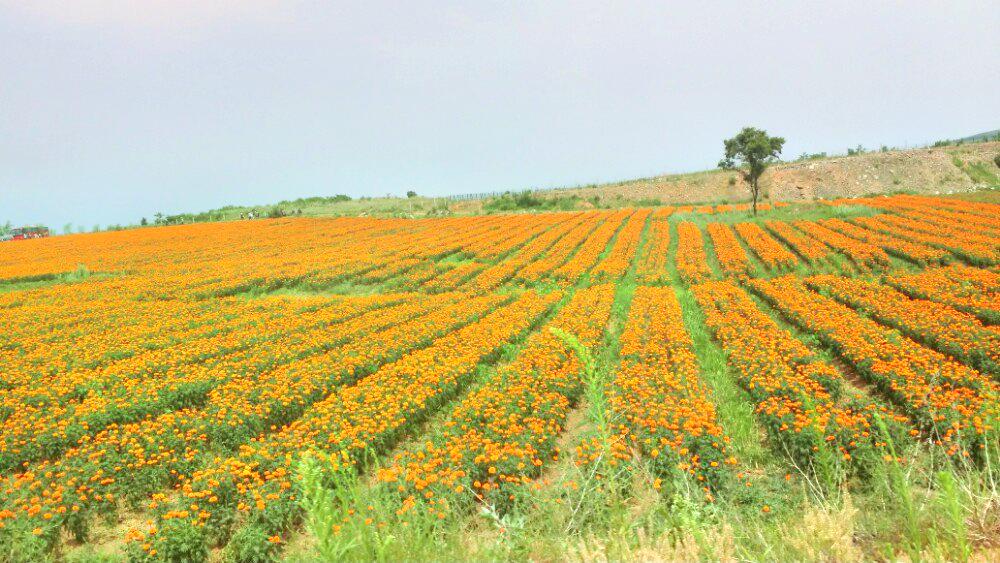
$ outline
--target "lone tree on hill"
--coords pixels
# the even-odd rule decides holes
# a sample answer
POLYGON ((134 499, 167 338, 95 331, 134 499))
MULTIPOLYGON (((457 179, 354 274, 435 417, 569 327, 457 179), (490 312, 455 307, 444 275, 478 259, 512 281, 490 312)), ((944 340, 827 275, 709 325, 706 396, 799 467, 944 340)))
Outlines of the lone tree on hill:
POLYGON ((724 141, 725 151, 725 157, 718 163, 720 168, 738 171, 747 183, 751 192, 753 215, 757 215, 757 203, 759 196, 759 179, 768 166, 778 160, 778 156, 781 152, 785 139, 780 137, 769 137, 766 131, 751 127, 745 127, 734 137, 724 141))

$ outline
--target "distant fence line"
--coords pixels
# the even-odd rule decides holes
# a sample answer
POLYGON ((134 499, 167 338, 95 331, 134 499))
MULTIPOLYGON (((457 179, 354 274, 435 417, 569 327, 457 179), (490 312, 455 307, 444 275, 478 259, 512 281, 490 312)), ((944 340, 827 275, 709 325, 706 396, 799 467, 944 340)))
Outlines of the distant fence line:
POLYGON ((455 201, 468 200, 484 199, 501 196, 504 192, 483 192, 479 193, 459 194, 446 196, 446 199, 455 201))
POLYGON ((444 196, 446 199, 455 201, 484 199, 498 197, 505 195, 516 195, 526 193, 533 193, 572 189, 564 187, 552 187, 550 188, 536 188, 513 190, 473 193, 444 196))

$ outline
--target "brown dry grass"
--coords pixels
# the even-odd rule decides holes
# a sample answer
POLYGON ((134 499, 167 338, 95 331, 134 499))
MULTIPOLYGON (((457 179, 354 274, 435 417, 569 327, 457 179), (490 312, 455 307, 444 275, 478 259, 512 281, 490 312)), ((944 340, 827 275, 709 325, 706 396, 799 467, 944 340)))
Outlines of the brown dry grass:
MULTIPOLYGON (((985 162, 995 168, 992 160, 1000 151, 1000 141, 954 146, 871 153, 775 165, 762 178, 762 191, 772 199, 784 201, 810 201, 817 198, 827 199, 906 191, 935 195, 972 192, 977 188, 968 175, 952 163, 955 156, 966 162, 985 162)), ((657 199, 665 203, 729 202, 746 201, 749 197, 745 186, 738 181, 731 185, 732 172, 716 170, 687 174, 669 175, 591 187, 545 192, 550 196, 576 195, 587 198, 598 195, 605 201, 621 197, 628 200, 657 199)))

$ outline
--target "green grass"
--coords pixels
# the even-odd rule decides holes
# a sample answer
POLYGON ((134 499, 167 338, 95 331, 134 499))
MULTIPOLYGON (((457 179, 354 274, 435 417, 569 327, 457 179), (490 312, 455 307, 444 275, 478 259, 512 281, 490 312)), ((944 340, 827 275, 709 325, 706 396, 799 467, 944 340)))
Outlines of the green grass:
POLYGON ((993 171, 996 167, 984 162, 977 162, 975 163, 968 163, 964 169, 974 183, 981 184, 985 184, 989 186, 996 187, 1000 186, 1000 179, 993 171))
POLYGON ((279 287, 275 289, 253 289, 236 295, 238 297, 251 298, 276 297, 298 297, 305 298, 319 296, 361 296, 381 294, 387 292, 388 286, 379 284, 365 284, 353 283, 345 281, 325 286, 312 286, 300 284, 279 287))
POLYGON ((947 195, 946 197, 968 201, 984 203, 1000 204, 1000 185, 988 188, 969 193, 947 195))
POLYGON ((701 379, 709 388, 716 406, 720 423, 729 437, 736 456, 743 462, 759 468, 771 465, 773 456, 768 452, 765 442, 765 433, 754 417, 753 405, 747 393, 736 383, 736 379, 729 369, 725 352, 716 344, 704 322, 704 317, 693 296, 687 288, 675 284, 674 289, 680 303, 686 327, 692 339, 701 370, 701 379))
POLYGON ((449 203, 446 198, 416 197, 368 197, 346 200, 319 197, 259 205, 233 205, 198 213, 182 214, 165 218, 170 223, 179 223, 239 220, 253 212, 257 218, 263 218, 276 216, 299 217, 331 217, 354 216, 397 217, 422 217, 445 216, 451 214, 448 207, 449 203))
POLYGON ((301 472, 307 514, 307 528, 314 531, 284 555, 286 561, 361 559, 374 561, 421 560, 525 561, 534 560, 807 560, 920 559, 961 561, 996 544, 998 489, 978 472, 936 469, 934 459, 923 449, 917 447, 900 453, 910 461, 907 465, 884 464, 874 487, 840 491, 820 498, 798 479, 776 485, 757 478, 756 503, 723 499, 709 506, 677 493, 664 497, 640 485, 647 470, 640 461, 629 468, 639 477, 621 488, 572 489, 569 484, 582 478, 568 459, 559 462, 559 477, 547 486, 524 494, 514 512, 500 515, 485 508, 474 514, 449 514, 444 520, 413 514, 408 525, 380 529, 364 524, 360 518, 348 518, 337 538, 327 532, 347 516, 345 507, 371 507, 370 515, 377 521, 396 521, 392 497, 384 497, 356 474, 341 475, 326 486, 307 468, 301 472), (580 506, 588 507, 585 519, 580 506))
POLYGON ((26 278, 20 278, 5 280, 0 280, 0 294, 11 292, 23 291, 63 284, 71 284, 93 279, 104 279, 118 276, 119 274, 107 272, 91 272, 81 264, 75 271, 56 274, 48 274, 26 278))
POLYGON ((745 222, 762 223, 769 220, 785 221, 806 220, 812 221, 833 218, 843 219, 872 216, 881 213, 876 209, 861 205, 842 205, 834 206, 818 203, 803 203, 763 210, 759 210, 756 217, 749 211, 731 211, 719 213, 707 214, 694 212, 686 213, 675 213, 669 216, 670 221, 690 221, 702 226, 713 222, 731 224, 745 222))
POLYGON ((952 154, 952 164, 965 173, 974 184, 987 186, 991 188, 995 188, 1000 187, 1000 179, 996 174, 997 166, 991 162, 976 161, 976 162, 963 160, 959 156, 952 154))

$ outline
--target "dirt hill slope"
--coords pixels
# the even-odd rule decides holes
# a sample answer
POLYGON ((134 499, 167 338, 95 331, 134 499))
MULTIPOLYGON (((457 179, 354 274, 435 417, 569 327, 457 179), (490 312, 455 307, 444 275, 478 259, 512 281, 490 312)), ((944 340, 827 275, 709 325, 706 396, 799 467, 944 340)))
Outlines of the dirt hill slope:
MULTIPOLYGON (((776 165, 767 171, 762 179, 763 192, 772 200, 793 201, 857 196, 904 191, 929 194, 959 193, 1000 185, 1000 170, 993 160, 1000 152, 1000 141, 944 147, 869 153, 863 155, 836 157, 776 165)), ((562 196, 575 194, 587 198, 597 195, 602 198, 622 198, 632 200, 656 199, 666 203, 686 203, 748 200, 746 186, 731 172, 716 170, 689 174, 671 175, 604 185, 553 191, 547 194, 562 196)))

